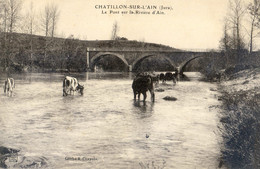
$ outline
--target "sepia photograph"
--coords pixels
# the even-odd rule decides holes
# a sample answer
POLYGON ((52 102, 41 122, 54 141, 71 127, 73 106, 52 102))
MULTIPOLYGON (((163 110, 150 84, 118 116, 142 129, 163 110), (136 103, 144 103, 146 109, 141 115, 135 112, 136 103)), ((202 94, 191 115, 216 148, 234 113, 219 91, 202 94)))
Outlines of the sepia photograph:
POLYGON ((260 169, 260 163, 260 0, 50 0, 0 0, 0 168, 19 169, 23 168, 68 169, 260 169))

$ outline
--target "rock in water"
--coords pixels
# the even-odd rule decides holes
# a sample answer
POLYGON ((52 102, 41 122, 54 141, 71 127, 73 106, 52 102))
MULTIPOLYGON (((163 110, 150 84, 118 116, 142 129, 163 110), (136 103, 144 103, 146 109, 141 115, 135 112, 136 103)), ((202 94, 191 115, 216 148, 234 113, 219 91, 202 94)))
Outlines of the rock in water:
POLYGON ((156 92, 164 92, 165 90, 160 88, 159 89, 155 89, 156 92))
POLYGON ((176 98, 171 96, 167 96, 162 99, 166 100, 171 101, 176 101, 178 99, 176 98))
POLYGON ((12 154, 12 153, 16 153, 20 151, 18 150, 17 150, 1 146, 0 147, 0 168, 7 168, 7 166, 5 162, 9 156, 10 157, 12 154))
POLYGON ((5 147, 1 146, 0 147, 0 154, 2 155, 14 153, 19 152, 19 150, 17 150, 5 147))

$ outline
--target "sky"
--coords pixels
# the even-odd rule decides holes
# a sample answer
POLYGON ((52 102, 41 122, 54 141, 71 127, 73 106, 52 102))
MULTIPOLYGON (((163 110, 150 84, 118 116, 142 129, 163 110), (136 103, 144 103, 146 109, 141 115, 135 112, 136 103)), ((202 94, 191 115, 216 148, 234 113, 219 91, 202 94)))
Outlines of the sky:
MULTIPOLYGON (((43 10, 45 4, 49 3, 53 3, 57 4, 60 11, 60 16, 58 24, 57 34, 67 37, 73 35, 81 39, 92 40, 110 40, 113 25, 116 21, 119 27, 118 35, 121 37, 125 37, 130 40, 142 41, 161 44, 182 49, 217 49, 219 46, 219 41, 223 34, 223 21, 228 9, 228 0, 33 0, 34 6, 37 12, 43 10), (109 13, 111 11, 107 9, 97 9, 95 5, 129 5, 138 5, 146 7, 152 5, 156 6, 157 10, 145 9, 139 9, 140 12, 144 11, 146 12, 161 11, 157 9, 162 5, 166 7, 170 7, 173 10, 163 10, 164 15, 144 14, 102 14, 102 10, 109 13)), ((25 11, 28 7, 31 1, 32 0, 23 0, 23 10, 25 11)), ((119 11, 119 12, 133 10, 128 8, 128 9, 115 9, 112 11, 119 11)))

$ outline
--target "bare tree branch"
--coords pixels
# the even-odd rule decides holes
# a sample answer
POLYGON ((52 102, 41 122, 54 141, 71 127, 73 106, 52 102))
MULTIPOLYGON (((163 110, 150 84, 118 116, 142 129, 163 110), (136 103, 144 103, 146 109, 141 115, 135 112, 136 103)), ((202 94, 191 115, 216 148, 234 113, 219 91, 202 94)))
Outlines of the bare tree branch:
POLYGON ((58 9, 58 6, 53 4, 52 3, 50 11, 51 13, 51 37, 53 37, 55 33, 57 25, 57 24, 59 17, 60 13, 58 9))
POLYGON ((115 21, 113 25, 111 37, 111 40, 116 40, 118 35, 117 35, 119 30, 118 23, 115 21))

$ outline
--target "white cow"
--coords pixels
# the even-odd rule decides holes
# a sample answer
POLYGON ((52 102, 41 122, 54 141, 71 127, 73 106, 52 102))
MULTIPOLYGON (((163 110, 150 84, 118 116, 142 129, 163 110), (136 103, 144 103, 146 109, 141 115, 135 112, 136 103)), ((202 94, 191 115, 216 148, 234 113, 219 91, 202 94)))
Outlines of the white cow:
POLYGON ((15 83, 13 78, 8 78, 5 80, 4 89, 4 93, 8 95, 9 96, 13 96, 13 91, 15 87, 15 83))
POLYGON ((80 95, 83 95, 84 86, 83 86, 79 84, 77 79, 73 77, 67 76, 66 76, 63 81, 63 96, 67 96, 70 91, 70 95, 72 91, 74 96, 74 92, 80 90, 78 91, 82 94, 80 95))

